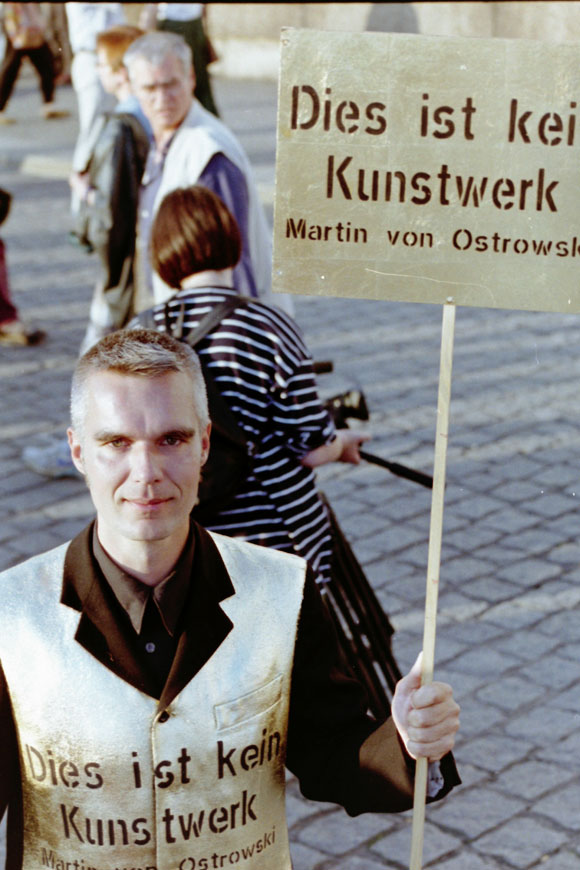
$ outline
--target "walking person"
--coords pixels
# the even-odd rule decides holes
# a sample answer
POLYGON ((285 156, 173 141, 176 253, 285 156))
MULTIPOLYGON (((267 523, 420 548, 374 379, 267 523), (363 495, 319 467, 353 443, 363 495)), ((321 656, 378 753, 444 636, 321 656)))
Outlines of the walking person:
POLYGON ((28 58, 39 75, 43 104, 43 117, 48 118, 62 117, 68 113, 58 109, 54 103, 55 82, 54 67, 54 59, 47 38, 45 20, 40 3, 4 2, 3 7, 3 24, 6 40, 5 53, 0 69, 0 124, 13 123, 13 119, 5 114, 5 109, 13 90, 23 59, 28 58))

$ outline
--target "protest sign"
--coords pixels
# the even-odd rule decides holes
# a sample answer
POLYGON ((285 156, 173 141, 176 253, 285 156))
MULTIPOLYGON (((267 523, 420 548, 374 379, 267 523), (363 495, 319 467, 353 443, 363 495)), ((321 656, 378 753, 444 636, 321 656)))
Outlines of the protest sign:
POLYGON ((284 292, 438 303, 451 299, 459 305, 567 312, 580 312, 580 228, 576 224, 580 158, 580 53, 576 44, 551 44, 520 40, 432 37, 401 34, 320 32, 283 30, 279 100, 274 237, 274 290, 284 292))
MULTIPOLYGON (((422 683, 430 682, 433 675, 455 314, 455 305, 579 313, 580 232, 577 228, 580 127, 578 111, 580 76, 577 45, 516 40, 431 37, 402 34, 315 32, 283 30, 279 89, 274 236, 273 288, 280 292, 444 304, 423 643, 422 683)), ((420 870, 422 861, 427 759, 417 761, 410 869, 420 870)))

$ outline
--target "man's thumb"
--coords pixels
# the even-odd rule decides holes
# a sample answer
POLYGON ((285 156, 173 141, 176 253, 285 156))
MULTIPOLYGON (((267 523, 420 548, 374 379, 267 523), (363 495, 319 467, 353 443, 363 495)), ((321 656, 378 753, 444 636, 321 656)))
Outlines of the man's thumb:
POLYGON ((408 682, 407 685, 408 690, 413 691, 421 686, 422 674, 422 664, 423 652, 421 649, 413 665, 406 678, 408 682))

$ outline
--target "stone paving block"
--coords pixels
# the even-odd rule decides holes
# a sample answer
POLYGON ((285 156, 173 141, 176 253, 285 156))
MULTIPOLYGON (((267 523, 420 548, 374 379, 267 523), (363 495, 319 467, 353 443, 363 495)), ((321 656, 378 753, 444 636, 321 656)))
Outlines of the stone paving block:
POLYGON ((472 789, 466 790, 462 788, 455 791, 446 799, 429 807, 430 818, 433 823, 456 835, 464 841, 468 838, 473 841, 487 832, 493 829, 524 809, 525 804, 522 800, 502 794, 493 786, 489 786, 483 791, 472 789))
POLYGON ((574 772, 576 777, 580 776, 580 733, 574 732, 568 738, 557 743, 551 744, 537 750, 534 756, 540 760, 548 762, 558 765, 562 763, 562 759, 565 759, 568 770, 574 772))
POLYGON ((538 625, 537 630, 543 634, 563 640, 570 638, 574 638, 576 636, 573 631, 573 627, 576 622, 574 614, 570 609, 565 610, 560 610, 554 613, 546 615, 538 625))
POLYGON ((60 543, 57 536, 48 527, 43 529, 36 529, 33 535, 17 537, 13 539, 10 545, 13 552, 20 556, 20 562, 28 558, 39 553, 52 549, 60 543))
POLYGON ((514 737, 522 737, 529 741, 533 741, 538 746, 543 746, 549 741, 555 742, 565 738, 575 732, 580 733, 580 716, 568 710, 555 709, 551 704, 544 702, 539 706, 519 716, 512 718, 505 726, 505 732, 514 737))
POLYGON ((502 463, 501 469, 504 478, 514 480, 525 480, 531 478, 538 472, 539 468, 538 462, 533 458, 521 455, 511 456, 509 463, 502 463))
POLYGON ((576 542, 565 542, 553 547, 547 555, 547 559, 562 565, 570 565, 577 566, 580 562, 580 545, 576 542))
POLYGON ((468 646, 478 647, 486 647, 489 645, 495 645, 496 641, 503 635, 502 629, 487 623, 481 620, 470 620, 464 623, 448 624, 445 629, 445 635, 468 646))
POLYGON ((510 540, 510 546, 519 549, 528 554, 534 554, 545 553, 548 559, 552 550, 562 542, 562 533, 556 530, 548 530, 543 523, 539 529, 534 529, 521 531, 516 535, 512 536, 510 540))
POLYGON ((480 521, 484 518, 494 514, 503 509, 503 504, 501 500, 482 494, 480 495, 475 495, 457 504, 453 504, 453 512, 461 515, 475 521, 480 521))
POLYGON ((529 512, 516 507, 502 509, 488 515, 480 521, 485 525, 498 530, 506 534, 510 533, 514 534, 538 524, 538 517, 529 512))
POLYGON ((376 591, 377 598, 382 608, 387 615, 387 616, 396 618, 396 614, 404 614, 408 608, 408 602, 403 598, 397 595, 391 590, 385 590, 384 588, 376 591))
POLYGON ((580 683, 577 683, 565 692, 561 693, 554 697, 552 697, 550 703, 560 709, 572 711, 578 715, 580 728, 580 683))
MULTIPOLYGON (((465 701, 461 701, 460 724, 460 735, 457 739, 462 742, 467 741, 480 735, 487 733, 491 727, 498 725, 504 721, 504 714, 497 708, 490 705, 483 707, 478 703, 470 699, 466 699, 465 701)), ((450 683, 454 688, 454 696, 457 700, 454 684, 446 677, 445 670, 441 669, 437 674, 437 678, 450 683)))
POLYGON ((317 820, 302 827, 297 836, 300 842, 335 856, 352 851, 380 835, 393 829, 398 823, 397 817, 388 815, 364 814, 353 819, 348 817, 342 809, 327 815, 323 818, 323 824, 319 824, 317 820))
MULTIPOLYGON (((562 800, 562 787, 575 773, 566 770, 565 765, 553 765, 531 759, 515 765, 501 774, 497 779, 496 786, 504 792, 512 794, 517 797, 533 801, 539 796, 554 791, 554 796, 560 804, 562 800)), ((550 803, 551 799, 549 796, 547 800, 542 801, 542 812, 550 803)), ((576 808, 580 807, 580 803, 576 800, 576 808)))
POLYGON ((491 573, 494 569, 493 564, 485 560, 467 555, 461 555, 452 559, 445 559, 443 568, 446 581, 451 582, 458 582, 462 585, 469 578, 483 577, 491 573))
POLYGON ((290 841, 290 850, 293 870, 318 870, 327 857, 329 857, 318 851, 293 840, 290 841))
POLYGON ((477 700, 483 703, 493 705, 507 712, 512 712, 526 706, 540 698, 545 696, 545 689, 515 675, 513 676, 504 676, 499 683, 491 683, 478 690, 476 694, 477 700))
POLYGON ((438 670, 439 678, 443 679, 446 667, 446 663, 452 666, 458 657, 462 656, 466 648, 465 644, 458 642, 447 635, 446 631, 440 631, 436 639, 436 665, 438 670))
POLYGON ((291 793, 289 788, 286 793, 286 813, 289 830, 295 825, 319 813, 318 806, 308 801, 301 797, 291 793))
POLYGON ((501 865, 492 859, 483 857, 474 852, 471 848, 462 847, 457 854, 449 858, 437 862, 436 866, 437 870, 505 870, 505 865, 501 865))
POLYGON ((495 856, 498 860, 507 862, 510 867, 526 869, 536 863, 543 867, 543 859, 560 848, 566 839, 566 834, 557 830, 535 818, 516 818, 510 820, 492 833, 486 835, 475 842, 472 847, 481 854, 495 856))
POLYGON ((535 500, 529 500, 526 506, 528 511, 547 518, 555 518, 576 511, 578 507, 577 501, 573 498, 564 496, 557 494, 546 494, 538 496, 535 500))
POLYGON ((534 749, 533 742, 518 740, 493 730, 481 737, 476 737, 466 742, 461 751, 468 753, 471 763, 491 773, 500 774, 505 768, 530 757, 534 749))
POLYGON ((519 532, 518 534, 502 536, 502 538, 491 545, 482 547, 474 550, 473 555, 490 562, 494 565, 495 572, 499 567, 521 560, 522 556, 522 550, 516 549, 519 532))
POLYGON ((420 569, 424 575, 426 574, 428 553, 428 542, 426 539, 425 542, 419 545, 415 545, 405 548, 404 551, 398 554, 398 558, 404 563, 412 567, 416 570, 420 569))
MULTIPOLYGON (((459 838, 442 830, 430 820, 432 808, 431 806, 425 810, 429 815, 424 827, 423 863, 427 868, 432 862, 437 862, 444 856, 460 847, 461 843, 459 838)), ((410 826, 406 826, 378 840, 371 846, 370 851, 384 857, 387 861, 389 866, 395 866, 408 867, 411 844, 411 831, 410 826)))
POLYGON ((478 677, 482 677, 495 682, 500 679, 502 674, 514 666, 517 662, 512 657, 488 647, 485 649, 474 649, 466 651, 455 663, 455 670, 470 675, 478 677))
POLYGON ((580 865, 580 855, 567 850, 568 849, 562 849, 557 851, 552 855, 542 859, 541 870, 577 870, 580 865))
POLYGON ((533 631, 538 629, 539 624, 542 620, 542 615, 535 607, 524 607, 521 598, 514 598, 514 599, 490 606, 486 612, 482 615, 482 618, 493 623, 507 631, 525 633, 533 631))
POLYGON ((580 659, 580 643, 572 643, 570 644, 564 644, 558 648, 558 656, 563 659, 578 662, 580 659))
POLYGON ((385 503, 381 498, 381 493, 379 488, 370 486, 366 493, 367 503, 375 510, 379 513, 397 522, 403 522, 412 517, 422 514, 430 503, 427 490, 425 490, 425 497, 421 491, 421 499, 417 496, 401 496, 385 503))
POLYGON ((559 656, 551 656, 550 658, 537 661, 534 665, 528 666, 520 670, 520 674, 523 678, 539 684, 551 690, 561 690, 577 684, 578 680, 578 661, 575 662, 560 658, 559 656))
POLYGON ((512 599, 519 591, 518 586, 505 580, 495 579, 492 571, 485 576, 480 576, 474 581, 469 580, 462 584, 462 591, 469 597, 491 603, 512 599))
POLYGON ((537 482, 513 480, 506 483, 499 483, 493 490, 494 497, 516 504, 520 502, 527 501, 536 498, 541 489, 540 485, 537 482))
POLYGON ((580 480, 580 469, 566 463, 552 463, 538 470, 533 479, 537 484, 548 488, 555 488, 570 487, 574 486, 576 482, 580 480))
MULTIPOLYGON (((498 530, 483 526, 479 522, 471 525, 465 526, 455 531, 448 531, 446 525, 445 538, 445 543, 454 547, 460 551, 468 553, 476 554, 479 549, 496 541, 502 536, 498 530)), ((445 521, 446 521, 450 512, 446 512, 445 521)))
POLYGON ((399 593, 399 585, 403 586, 412 581, 417 573, 407 565, 401 562, 396 558, 382 558, 372 562, 365 563, 364 567, 366 575, 374 589, 378 589, 384 586, 388 588, 391 584, 399 593))
POLYGON ((325 865, 325 870, 385 870, 385 867, 393 865, 386 865, 382 860, 356 855, 351 855, 339 861, 332 860, 328 865, 325 865))

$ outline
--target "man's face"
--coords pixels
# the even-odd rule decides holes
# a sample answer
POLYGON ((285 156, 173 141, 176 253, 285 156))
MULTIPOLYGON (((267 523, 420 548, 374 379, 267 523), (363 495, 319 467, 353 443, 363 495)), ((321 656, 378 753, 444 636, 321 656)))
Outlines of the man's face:
POLYGON ((75 466, 85 475, 97 513, 99 537, 103 545, 113 558, 130 551, 135 542, 164 541, 179 548, 183 547, 189 528, 189 515, 196 501, 200 472, 209 452, 209 426, 201 432, 195 412, 192 381, 185 373, 175 372, 155 377, 121 374, 110 370, 90 375, 87 382, 87 409, 82 437, 69 429, 69 441, 75 466))
POLYGON ((181 123, 190 109, 194 82, 192 70, 185 72, 179 58, 170 56, 159 66, 154 65, 142 58, 135 60, 131 72, 131 80, 134 92, 138 99, 145 114, 152 126, 156 139, 176 129, 181 123))

